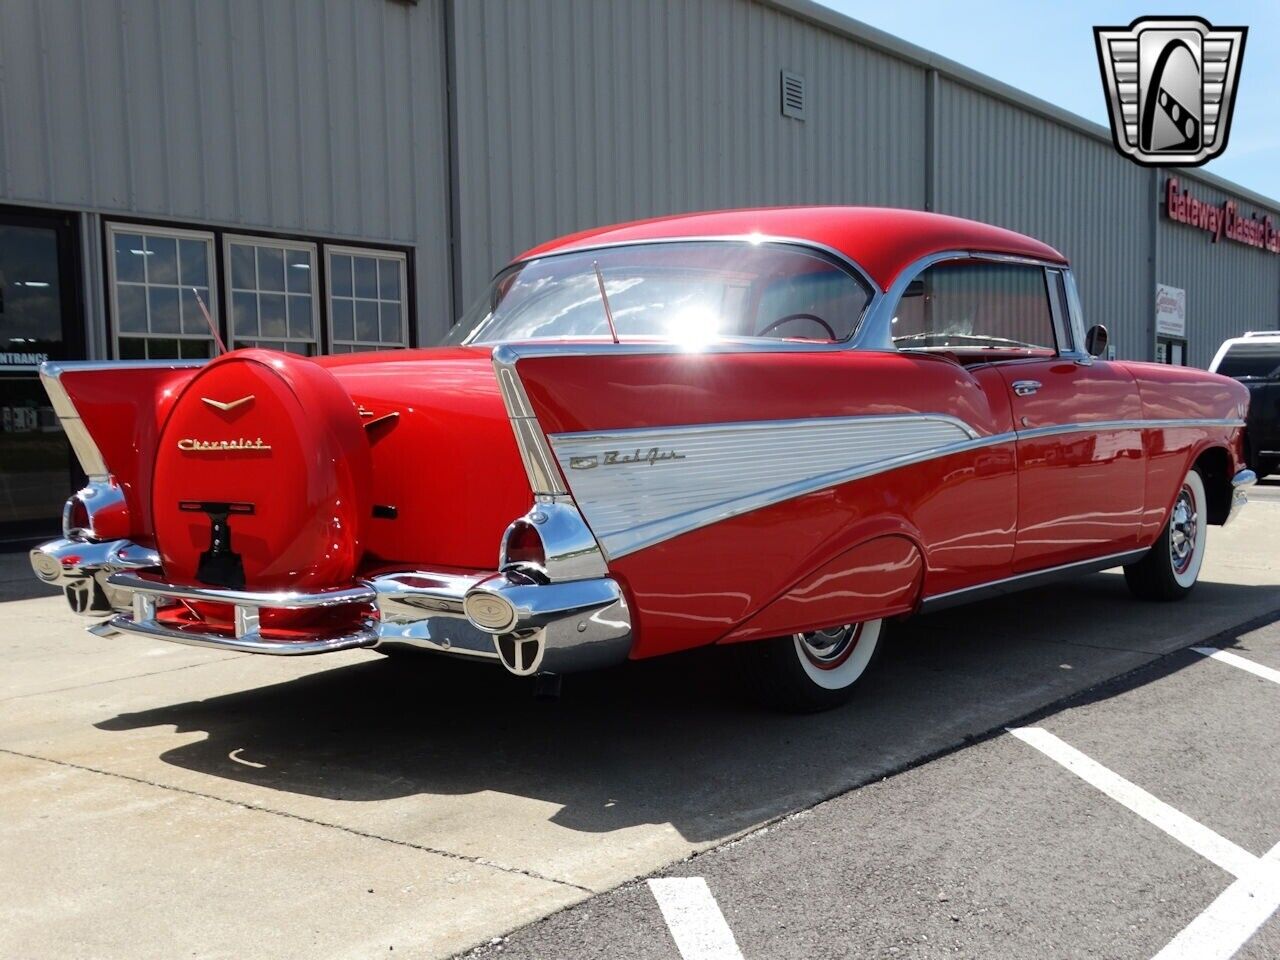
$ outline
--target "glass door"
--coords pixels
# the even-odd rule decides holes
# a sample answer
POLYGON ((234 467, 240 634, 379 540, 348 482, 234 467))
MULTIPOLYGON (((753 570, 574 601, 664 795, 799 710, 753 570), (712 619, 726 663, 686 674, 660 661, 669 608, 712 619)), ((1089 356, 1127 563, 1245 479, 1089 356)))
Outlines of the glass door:
POLYGON ((80 359, 84 356, 78 276, 75 215, 0 207, 0 543, 55 534, 59 527, 62 504, 83 478, 38 378, 38 365, 46 360, 80 359))

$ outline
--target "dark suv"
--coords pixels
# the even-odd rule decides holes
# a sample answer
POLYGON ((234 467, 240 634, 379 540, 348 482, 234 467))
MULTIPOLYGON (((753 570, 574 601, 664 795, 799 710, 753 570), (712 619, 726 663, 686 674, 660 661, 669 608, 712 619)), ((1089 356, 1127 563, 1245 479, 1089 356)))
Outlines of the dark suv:
POLYGON ((1248 458, 1251 469, 1261 478, 1280 469, 1280 331, 1251 332, 1223 343, 1209 367, 1211 371, 1236 379, 1249 388, 1251 396, 1246 432, 1248 458))

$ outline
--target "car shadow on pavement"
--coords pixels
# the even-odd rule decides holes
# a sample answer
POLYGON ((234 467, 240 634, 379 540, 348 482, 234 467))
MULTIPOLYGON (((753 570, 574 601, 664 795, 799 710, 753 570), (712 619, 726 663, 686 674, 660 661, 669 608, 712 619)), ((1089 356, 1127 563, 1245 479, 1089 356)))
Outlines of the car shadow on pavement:
MULTIPOLYGON (((712 649, 566 678, 560 700, 536 701, 528 684, 494 667, 429 657, 370 660, 263 687, 117 716, 96 725, 111 732, 173 724, 178 734, 204 730, 208 737, 166 750, 160 759, 177 767, 286 792, 349 802, 494 791, 556 803, 552 821, 574 831, 605 832, 645 823, 670 823, 691 843, 720 838, 948 751, 1147 662, 1187 629, 1196 604, 1219 611, 1258 606, 1262 590, 1275 596, 1276 588, 1204 582, 1186 604, 1146 604, 1131 600, 1119 575, 1106 574, 895 624, 879 670, 868 676, 853 703, 831 713, 804 717, 775 714, 742 701, 734 689, 731 651, 712 649)), ((1210 628, 1176 647, 1216 632, 1210 628)))

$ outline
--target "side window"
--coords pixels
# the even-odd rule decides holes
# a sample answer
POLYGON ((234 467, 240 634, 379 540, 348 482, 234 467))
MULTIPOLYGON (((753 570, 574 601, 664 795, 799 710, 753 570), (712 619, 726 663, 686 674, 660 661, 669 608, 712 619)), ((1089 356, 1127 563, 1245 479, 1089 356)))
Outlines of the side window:
POLYGON ((835 265, 816 258, 807 258, 802 262, 811 268, 806 272, 796 272, 774 281, 765 287, 760 299, 754 333, 758 336, 843 341, 851 336, 871 297, 866 287, 835 265))
POLYGON ((1004 350, 1034 355, 1052 356, 1058 351, 1054 313, 1050 302, 1044 269, 1034 265, 963 261, 939 263, 925 270, 908 288, 893 319, 893 339, 898 349, 928 349, 954 351, 1004 350))

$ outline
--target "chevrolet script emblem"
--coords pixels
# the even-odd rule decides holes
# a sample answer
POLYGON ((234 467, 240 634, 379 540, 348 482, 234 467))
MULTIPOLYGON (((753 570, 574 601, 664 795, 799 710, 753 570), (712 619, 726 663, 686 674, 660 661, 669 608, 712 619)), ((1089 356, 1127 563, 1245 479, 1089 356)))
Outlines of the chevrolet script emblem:
POLYGON ((1151 17, 1134 20, 1129 27, 1094 27, 1094 32, 1115 147, 1123 154, 1141 165, 1198 166, 1222 153, 1227 144, 1237 81, 1247 33, 1247 27, 1214 27, 1198 17, 1151 17))
POLYGON ((269 451, 273 448, 260 437, 255 439, 243 438, 216 440, 205 440, 190 438, 180 439, 177 443, 178 449, 187 452, 264 451, 269 451))
POLYGON ((254 399, 254 395, 248 395, 239 399, 227 402, 220 401, 206 397, 201 398, 203 402, 221 411, 225 412, 230 411, 251 401, 254 399))

